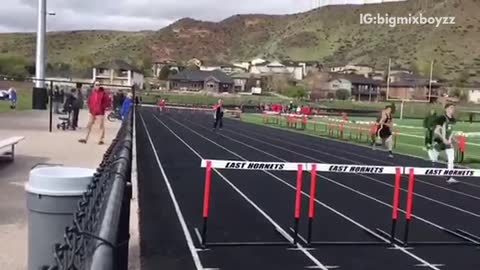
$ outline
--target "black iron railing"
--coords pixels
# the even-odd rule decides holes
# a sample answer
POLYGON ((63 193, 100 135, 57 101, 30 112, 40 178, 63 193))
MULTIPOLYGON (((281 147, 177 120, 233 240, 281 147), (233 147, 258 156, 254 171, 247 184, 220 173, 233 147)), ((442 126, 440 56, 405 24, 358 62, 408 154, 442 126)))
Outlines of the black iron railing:
POLYGON ((129 214, 131 195, 131 176, 133 129, 133 106, 130 115, 124 121, 114 140, 104 155, 103 159, 86 191, 78 203, 78 208, 73 217, 73 224, 65 229, 63 242, 55 244, 53 250, 54 264, 41 268, 46 270, 126 270, 128 266, 129 214))

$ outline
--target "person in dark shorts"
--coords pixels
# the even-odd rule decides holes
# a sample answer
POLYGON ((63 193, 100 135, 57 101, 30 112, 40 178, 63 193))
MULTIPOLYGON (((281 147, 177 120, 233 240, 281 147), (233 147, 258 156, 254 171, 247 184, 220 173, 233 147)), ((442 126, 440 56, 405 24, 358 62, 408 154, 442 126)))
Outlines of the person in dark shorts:
MULTIPOLYGON (((454 169, 454 165, 455 153, 453 145, 453 128, 456 122, 454 117, 455 107, 453 104, 447 104, 445 107, 445 111, 444 115, 440 116, 436 119, 435 124, 432 157, 431 156, 432 162, 437 162, 439 154, 444 151, 446 153, 448 165, 448 169, 454 169)), ((455 184, 460 182, 452 177, 447 179, 447 184, 455 184)))
MULTIPOLYGON (((384 110, 382 110, 381 114, 377 120, 377 130, 376 137, 380 139, 381 140, 383 145, 388 149, 390 159, 391 158, 393 158, 393 138, 391 130, 392 126, 393 128, 392 108, 389 104, 388 106, 386 106, 384 110)), ((375 149, 376 141, 373 145, 374 147, 374 151, 375 149)))
POLYGON ((220 131, 223 127, 223 118, 224 112, 223 103, 222 99, 219 99, 217 103, 218 104, 215 104, 213 109, 214 111, 214 120, 213 131, 216 131, 217 127, 221 128, 220 129, 220 131))
POLYGON ((430 160, 433 160, 434 155, 433 150, 433 142, 434 136, 435 124, 437 117, 436 111, 433 108, 429 113, 424 119, 423 124, 424 129, 425 127, 425 146, 430 160))

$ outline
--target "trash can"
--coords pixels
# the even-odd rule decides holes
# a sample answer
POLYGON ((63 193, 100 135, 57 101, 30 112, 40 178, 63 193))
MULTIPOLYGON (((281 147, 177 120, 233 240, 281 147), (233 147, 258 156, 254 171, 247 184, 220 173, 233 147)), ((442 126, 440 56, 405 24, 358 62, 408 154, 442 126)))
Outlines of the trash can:
POLYGON ((63 242, 63 236, 66 228, 72 224, 74 214, 77 208, 77 203, 81 196, 86 190, 89 183, 92 181, 95 170, 83 168, 67 167, 43 167, 30 170, 29 182, 25 185, 28 214, 28 270, 38 270, 41 266, 54 264, 53 249, 54 244, 58 242, 63 242))

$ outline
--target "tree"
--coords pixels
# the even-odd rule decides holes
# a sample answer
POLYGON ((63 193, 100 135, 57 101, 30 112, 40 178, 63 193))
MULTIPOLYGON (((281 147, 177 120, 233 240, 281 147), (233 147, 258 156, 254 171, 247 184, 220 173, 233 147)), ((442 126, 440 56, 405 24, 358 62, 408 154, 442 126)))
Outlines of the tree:
POLYGON ((336 98, 336 99, 341 100, 345 100, 349 99, 351 95, 349 90, 345 89, 340 89, 338 90, 337 90, 335 94, 336 98))
POLYGON ((142 61, 142 67, 145 77, 151 77, 152 75, 152 61, 151 57, 145 56, 144 57, 142 61))
POLYGON ((467 90, 459 88, 452 88, 449 92, 449 96, 458 98, 461 101, 468 101, 469 99, 469 93, 467 90))
POLYGON ((281 93, 289 97, 296 98, 302 98, 306 97, 307 93, 304 87, 300 86, 290 86, 288 87, 281 93))
POLYGON ((165 66, 164 65, 160 71, 159 78, 161 80, 167 80, 170 74, 171 74, 170 67, 171 66, 166 65, 165 66))
POLYGON ((463 70, 458 76, 455 81, 455 85, 456 84, 460 86, 464 86, 463 85, 467 84, 470 77, 469 71, 463 70))

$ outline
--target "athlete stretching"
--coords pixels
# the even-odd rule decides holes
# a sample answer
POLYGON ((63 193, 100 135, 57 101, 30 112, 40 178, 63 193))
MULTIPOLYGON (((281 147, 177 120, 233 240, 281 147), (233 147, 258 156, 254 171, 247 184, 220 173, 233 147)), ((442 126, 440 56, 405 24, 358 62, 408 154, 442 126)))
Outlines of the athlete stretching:
MULTIPOLYGON (((385 108, 382 112, 377 122, 377 130, 376 137, 381 139, 382 140, 382 144, 388 149, 390 158, 393 158, 393 138, 392 134, 391 129, 393 126, 393 121, 391 113, 392 113, 392 107, 389 105, 385 107, 385 108)), ((373 147, 375 151, 376 142, 374 142, 373 147)))
POLYGON ((223 126, 223 116, 224 114, 223 103, 222 99, 219 99, 217 103, 218 104, 215 104, 213 109, 214 111, 214 120, 213 131, 216 131, 217 127, 217 125, 220 129, 221 130, 223 126))
MULTIPOLYGON (((434 138, 434 142, 433 149, 431 158, 432 162, 438 162, 438 157, 440 152, 445 151, 447 157, 448 165, 448 169, 454 169, 454 162, 455 154, 453 146, 453 126, 456 121, 454 117, 455 107, 453 104, 447 104, 445 107, 445 114, 437 118, 435 122, 434 138)), ((446 183, 453 184, 459 183, 460 182, 451 177, 450 176, 446 183)))

